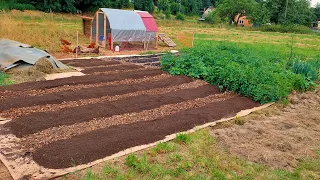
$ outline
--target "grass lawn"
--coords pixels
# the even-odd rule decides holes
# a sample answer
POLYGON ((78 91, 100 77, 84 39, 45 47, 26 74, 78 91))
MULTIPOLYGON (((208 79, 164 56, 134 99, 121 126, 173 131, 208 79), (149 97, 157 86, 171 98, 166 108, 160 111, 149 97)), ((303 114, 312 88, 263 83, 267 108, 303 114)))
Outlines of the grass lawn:
POLYGON ((242 158, 238 158, 219 146, 211 135, 209 129, 204 129, 190 135, 183 134, 177 137, 174 141, 166 143, 161 143, 151 149, 135 154, 131 154, 124 158, 111 162, 106 163, 95 169, 87 169, 84 174, 76 173, 64 177, 70 179, 75 178, 84 180, 101 179, 217 179, 221 180, 226 179, 315 179, 319 177, 320 157, 319 151, 317 157, 313 159, 307 159, 300 161, 296 168, 289 170, 282 170, 251 162, 249 162, 242 158))

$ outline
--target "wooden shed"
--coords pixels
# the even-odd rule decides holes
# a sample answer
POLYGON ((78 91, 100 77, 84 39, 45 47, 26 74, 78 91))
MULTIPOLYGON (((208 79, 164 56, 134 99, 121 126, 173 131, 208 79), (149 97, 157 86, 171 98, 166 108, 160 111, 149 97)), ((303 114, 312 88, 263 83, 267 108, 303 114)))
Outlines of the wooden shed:
POLYGON ((91 36, 91 27, 93 18, 92 17, 82 16, 81 15, 82 20, 83 32, 83 34, 87 36, 91 36))

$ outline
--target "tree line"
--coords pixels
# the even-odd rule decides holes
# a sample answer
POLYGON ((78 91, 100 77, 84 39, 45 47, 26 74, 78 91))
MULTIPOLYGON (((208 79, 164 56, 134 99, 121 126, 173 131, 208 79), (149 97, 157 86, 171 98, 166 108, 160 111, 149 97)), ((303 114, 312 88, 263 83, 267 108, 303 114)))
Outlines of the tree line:
POLYGON ((18 9, 22 10, 27 9, 34 9, 47 12, 64 12, 68 13, 85 12, 93 12, 102 7, 122 9, 135 9, 148 11, 152 13, 155 11, 162 12, 166 14, 178 15, 176 13, 188 15, 201 15, 204 9, 213 6, 216 10, 207 18, 212 22, 226 21, 230 23, 238 20, 234 18, 238 15, 243 16, 248 16, 254 23, 259 24, 271 23, 280 24, 296 24, 310 26, 310 23, 320 17, 320 3, 314 8, 310 7, 310 0, 0 0, 0 10, 2 6, 7 6, 7 9, 18 9))

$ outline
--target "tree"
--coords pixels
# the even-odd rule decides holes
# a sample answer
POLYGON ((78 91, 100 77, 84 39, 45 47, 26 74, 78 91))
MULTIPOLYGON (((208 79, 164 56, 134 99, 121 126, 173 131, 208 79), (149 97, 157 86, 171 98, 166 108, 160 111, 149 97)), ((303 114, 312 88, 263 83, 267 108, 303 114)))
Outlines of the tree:
POLYGON ((236 24, 238 24, 240 17, 247 15, 253 12, 257 2, 253 0, 223 0, 217 7, 217 9, 218 13, 221 18, 227 18, 230 24, 235 21, 236 24), (237 20, 236 18, 237 16, 237 20))
POLYGON ((320 3, 317 3, 314 9, 314 13, 317 18, 320 18, 320 3))
POLYGON ((266 5, 263 1, 261 2, 256 4, 252 11, 248 16, 251 21, 255 24, 260 25, 268 23, 270 23, 270 13, 266 6, 266 5))
POLYGON ((152 13, 154 10, 154 4, 153 0, 134 0, 134 8, 138 10, 148 11, 148 12, 152 13))

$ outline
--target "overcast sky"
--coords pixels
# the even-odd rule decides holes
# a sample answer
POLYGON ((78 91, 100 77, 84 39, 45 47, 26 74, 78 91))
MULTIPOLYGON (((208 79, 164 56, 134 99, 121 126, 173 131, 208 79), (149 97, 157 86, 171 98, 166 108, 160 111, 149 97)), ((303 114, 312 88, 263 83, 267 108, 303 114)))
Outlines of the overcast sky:
POLYGON ((318 1, 320 4, 320 0, 312 0, 312 6, 314 6, 318 1))

